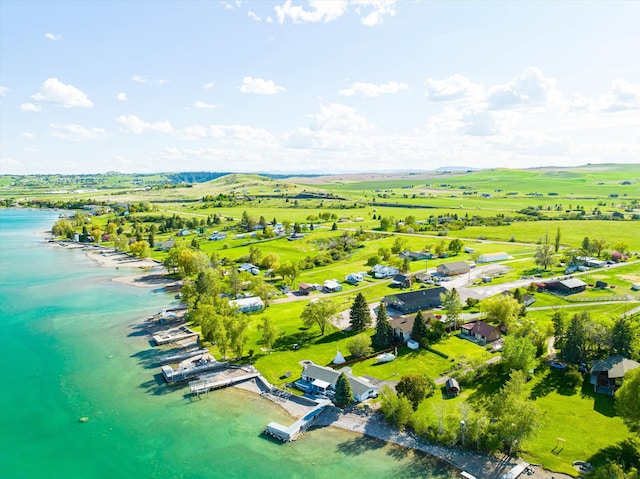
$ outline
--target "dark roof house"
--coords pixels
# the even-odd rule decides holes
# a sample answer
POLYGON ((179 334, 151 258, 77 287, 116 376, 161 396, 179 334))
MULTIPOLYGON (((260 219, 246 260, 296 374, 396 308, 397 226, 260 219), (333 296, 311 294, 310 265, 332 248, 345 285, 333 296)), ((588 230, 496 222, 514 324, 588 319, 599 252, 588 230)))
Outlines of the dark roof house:
POLYGON ((592 362, 592 366, 590 372, 590 381, 594 386, 594 391, 610 395, 614 395, 615 391, 622 385, 625 373, 634 369, 640 367, 640 363, 619 355, 613 356, 603 360, 596 360, 592 362))
POLYGON ((482 321, 477 321, 472 323, 468 323, 461 326, 461 330, 463 334, 467 335, 487 343, 494 341, 500 338, 500 333, 499 329, 486 323, 482 321))
POLYGON ((440 294, 448 291, 443 287, 436 287, 438 288, 422 289, 383 297, 383 301, 386 307, 392 308, 405 314, 416 312, 420 310, 426 310, 441 306, 440 294))
POLYGON ((398 273, 400 274, 395 275, 392 280, 392 285, 396 286, 403 289, 411 287, 412 283, 412 279, 411 275, 406 274, 402 274, 398 273))
MULTIPOLYGON (((390 322, 395 338, 403 342, 407 342, 410 338, 415 321, 416 315, 407 316, 406 314, 392 319, 390 322)), ((436 319, 434 315, 430 313, 426 313, 422 315, 426 324, 436 319)))
POLYGON ((447 263, 440 264, 437 268, 438 273, 448 276, 463 274, 467 274, 470 270, 470 266, 466 262, 462 261, 455 262, 447 263))
POLYGON ((563 294, 568 295, 575 294, 586 290, 587 284, 579 279, 575 278, 571 278, 565 280, 549 282, 547 284, 547 289, 555 290, 563 294))

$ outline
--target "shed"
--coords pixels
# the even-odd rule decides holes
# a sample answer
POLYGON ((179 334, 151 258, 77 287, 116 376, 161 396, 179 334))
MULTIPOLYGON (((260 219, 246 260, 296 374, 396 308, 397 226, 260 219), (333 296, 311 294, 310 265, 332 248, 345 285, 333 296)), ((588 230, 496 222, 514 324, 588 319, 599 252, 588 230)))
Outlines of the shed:
POLYGON ((243 298, 229 301, 230 306, 236 308, 241 312, 245 313, 250 312, 262 310, 264 307, 264 303, 260 297, 251 297, 247 298, 243 298))
POLYGON ((405 274, 396 274, 392 280, 392 285, 402 288, 407 288, 411 287, 412 284, 412 280, 411 275, 405 274))
POLYGON ((444 275, 449 276, 464 274, 468 273, 470 270, 470 266, 466 262, 462 261, 456 261, 458 262, 443 263, 437 267, 437 272, 444 275))
POLYGON ((337 292, 342 290, 342 286, 337 280, 333 279, 331 280, 325 280, 323 286, 323 290, 327 292, 337 292))
POLYGON ((509 257, 508 253, 504 252, 497 252, 495 253, 486 253, 479 256, 476 262, 479 263, 485 263, 504 260, 508 259, 509 257))
POLYGON ((299 292, 300 294, 307 295, 311 293, 311 292, 315 290, 315 287, 306 283, 301 282, 298 286, 299 286, 299 292))
POLYGON ((452 395, 458 395, 460 392, 460 387, 457 381, 453 378, 449 378, 446 382, 445 385, 445 389, 447 394, 452 395))
POLYGON ((608 287, 608 283, 603 281, 598 280, 595 284, 595 287, 601 289, 605 289, 608 287))
POLYGON ((587 284, 579 279, 575 278, 570 278, 565 280, 550 282, 546 284, 548 288, 559 292, 566 295, 575 294, 586 290, 587 284))
POLYGON ((419 349, 419 344, 417 341, 410 339, 411 340, 407 341, 407 347, 408 347, 413 350, 415 350, 419 349))

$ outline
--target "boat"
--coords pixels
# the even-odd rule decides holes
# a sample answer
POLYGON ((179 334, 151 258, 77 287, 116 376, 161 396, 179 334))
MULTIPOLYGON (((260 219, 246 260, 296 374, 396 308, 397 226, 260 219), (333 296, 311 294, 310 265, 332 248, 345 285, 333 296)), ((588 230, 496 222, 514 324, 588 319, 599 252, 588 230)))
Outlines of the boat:
POLYGON ((380 363, 384 363, 389 362, 395 359, 397 357, 392 353, 384 353, 377 356, 376 355, 376 360, 380 363))

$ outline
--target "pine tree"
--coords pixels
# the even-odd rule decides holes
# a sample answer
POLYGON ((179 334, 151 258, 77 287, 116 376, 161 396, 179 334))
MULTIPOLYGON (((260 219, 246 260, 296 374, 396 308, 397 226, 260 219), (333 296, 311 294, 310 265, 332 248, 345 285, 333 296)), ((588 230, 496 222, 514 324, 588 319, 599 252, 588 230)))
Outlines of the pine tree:
POLYGON ((349 404, 353 401, 353 395, 351 387, 348 379, 344 373, 341 373, 337 380, 335 388, 335 393, 334 400, 335 404, 339 407, 343 407, 349 404))
POLYGON ((421 311, 419 311, 415 318, 414 323, 411 334, 411 339, 418 342, 421 345, 426 346, 426 341, 428 330, 421 311))
POLYGON ((381 349, 385 349, 391 346, 393 342, 393 330, 388 320, 388 317, 386 309, 383 303, 380 304, 377 310, 376 322, 376 331, 372 339, 372 343, 375 349, 379 350, 381 349))
POLYGON ((362 293, 358 293, 350 310, 350 318, 351 330, 354 332, 361 332, 371 326, 371 317, 368 305, 362 293))

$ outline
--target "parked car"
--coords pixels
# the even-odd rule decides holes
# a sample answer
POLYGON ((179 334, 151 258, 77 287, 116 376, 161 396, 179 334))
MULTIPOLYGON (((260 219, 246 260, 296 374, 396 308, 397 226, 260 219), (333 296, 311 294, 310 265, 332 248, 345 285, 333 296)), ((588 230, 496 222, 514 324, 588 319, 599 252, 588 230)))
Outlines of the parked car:
POLYGON ((559 362, 555 361, 551 363, 551 368, 562 370, 566 369, 566 366, 559 362))

